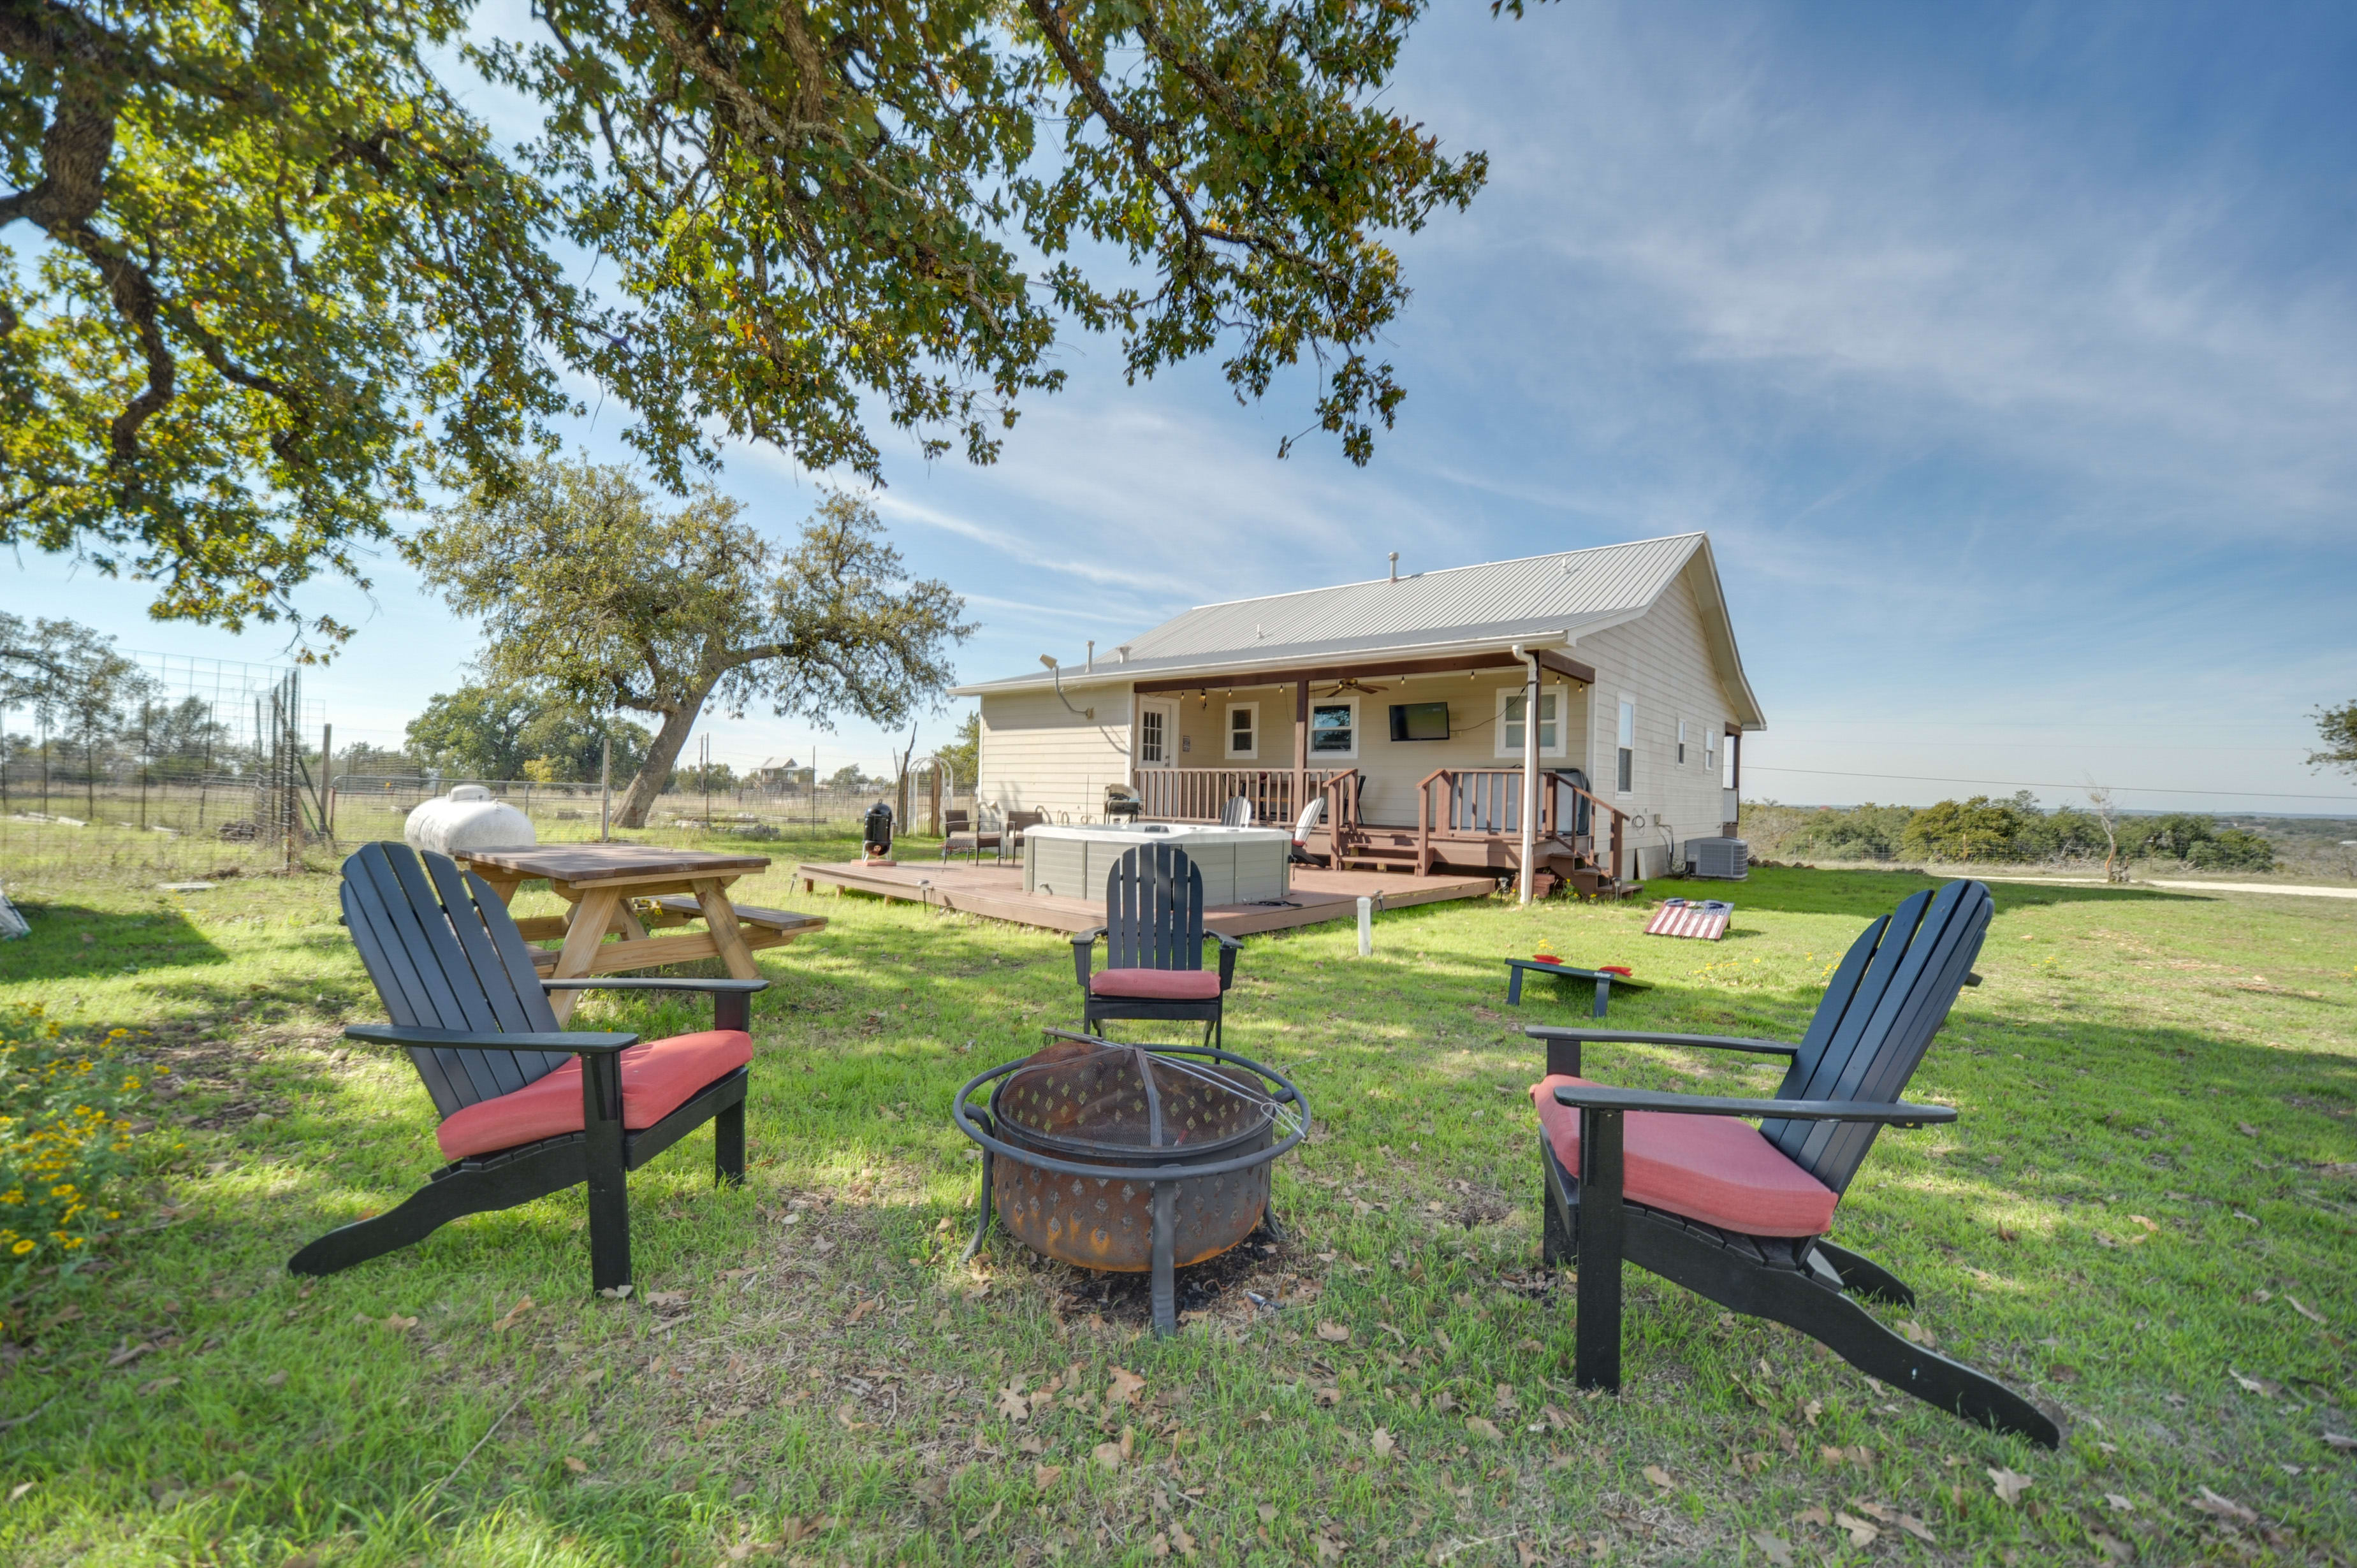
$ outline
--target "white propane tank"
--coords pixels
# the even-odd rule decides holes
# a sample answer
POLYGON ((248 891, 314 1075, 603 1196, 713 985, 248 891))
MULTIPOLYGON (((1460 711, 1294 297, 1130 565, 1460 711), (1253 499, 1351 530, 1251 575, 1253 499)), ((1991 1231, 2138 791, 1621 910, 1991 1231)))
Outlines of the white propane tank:
POLYGON ((463 850, 522 847, 537 843, 530 819, 519 809, 493 799, 490 790, 482 785, 465 784, 453 787, 447 796, 424 800, 408 814, 404 825, 404 839, 414 849, 452 854, 463 850))

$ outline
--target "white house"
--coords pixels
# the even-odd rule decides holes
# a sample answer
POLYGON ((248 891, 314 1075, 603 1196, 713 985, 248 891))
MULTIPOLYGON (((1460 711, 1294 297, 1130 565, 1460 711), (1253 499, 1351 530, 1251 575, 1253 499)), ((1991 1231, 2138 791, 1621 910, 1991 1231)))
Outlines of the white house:
POLYGON ((955 688, 981 703, 980 800, 1005 810, 1041 811, 1056 821, 1100 820, 1112 785, 1137 790, 1148 820, 1211 822, 1240 796, 1261 822, 1294 822, 1312 799, 1326 802, 1308 847, 1343 865, 1508 870, 1520 866, 1523 800, 1534 799, 1534 869, 1593 891, 1683 865, 1687 840, 1735 832, 1740 735, 1765 725, 1743 667, 1708 539, 1700 532, 1203 606, 1082 662, 955 688), (1536 733, 1526 726, 1534 691, 1536 733))

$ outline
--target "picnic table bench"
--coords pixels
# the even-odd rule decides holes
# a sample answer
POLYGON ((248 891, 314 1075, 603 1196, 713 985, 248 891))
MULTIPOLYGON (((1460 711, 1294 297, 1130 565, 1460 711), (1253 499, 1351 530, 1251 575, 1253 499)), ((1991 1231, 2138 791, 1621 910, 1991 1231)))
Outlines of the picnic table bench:
POLYGON ((1649 990, 1650 985, 1609 971, 1594 970, 1530 959, 1508 959, 1510 977, 1507 999, 1510 1004, 1519 1005, 1525 971, 1590 981, 1593 985, 1593 1017, 1606 1017, 1610 992, 1615 984, 1631 991, 1649 990))
MULTIPOLYGON (((488 883, 504 905, 525 881, 543 880, 571 907, 563 916, 526 917, 514 923, 525 940, 560 940, 560 948, 533 950, 532 963, 543 978, 565 979, 631 971, 718 956, 736 979, 759 978, 751 951, 780 946, 825 926, 825 918, 732 903, 726 890, 740 877, 771 864, 767 856, 689 850, 636 843, 576 843, 462 851, 455 857, 488 883), (650 932, 699 919, 706 923, 705 932, 656 935, 650 932)), ((550 998, 560 1023, 568 1017, 576 993, 564 991, 550 998)))

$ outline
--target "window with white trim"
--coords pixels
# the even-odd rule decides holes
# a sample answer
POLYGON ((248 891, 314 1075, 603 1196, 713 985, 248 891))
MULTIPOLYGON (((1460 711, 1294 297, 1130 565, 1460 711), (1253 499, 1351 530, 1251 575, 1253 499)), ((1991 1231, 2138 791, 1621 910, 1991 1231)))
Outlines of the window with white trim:
MULTIPOLYGON (((1525 687, 1501 688, 1497 697, 1496 756, 1519 759, 1525 748, 1525 714, 1528 695, 1525 687)), ((1538 744, 1541 756, 1561 757, 1566 753, 1564 717, 1567 711, 1567 692, 1560 686, 1542 686, 1538 698, 1538 744)))
POLYGON ((1355 758, 1358 755, 1356 715, 1359 703, 1355 697, 1312 703, 1309 712, 1308 752, 1313 762, 1319 758, 1355 758))
POLYGON ((1620 795, 1633 792, 1633 766, 1635 723, 1635 707, 1632 700, 1623 697, 1618 703, 1616 789, 1620 795))
POLYGON ((1226 758, 1233 760, 1255 760, 1257 757, 1257 703, 1238 703, 1228 704, 1226 710, 1226 758))

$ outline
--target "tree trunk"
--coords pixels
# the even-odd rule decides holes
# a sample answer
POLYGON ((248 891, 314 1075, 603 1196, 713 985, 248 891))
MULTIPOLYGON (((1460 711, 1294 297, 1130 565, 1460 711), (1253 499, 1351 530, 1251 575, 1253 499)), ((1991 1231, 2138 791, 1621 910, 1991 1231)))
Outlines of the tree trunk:
POLYGON ((664 719, 637 775, 633 779, 616 816, 616 825, 627 829, 642 829, 655 800, 716 681, 707 681, 694 688, 664 719))

